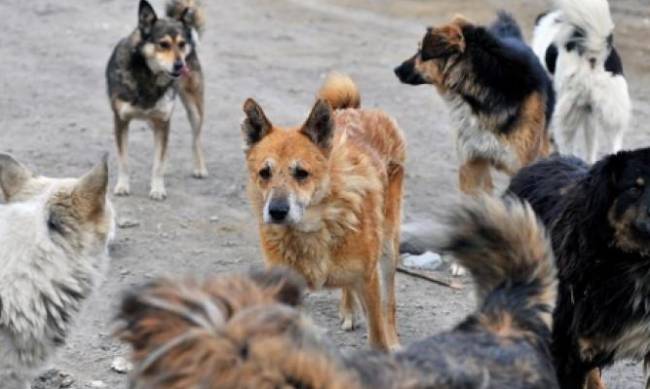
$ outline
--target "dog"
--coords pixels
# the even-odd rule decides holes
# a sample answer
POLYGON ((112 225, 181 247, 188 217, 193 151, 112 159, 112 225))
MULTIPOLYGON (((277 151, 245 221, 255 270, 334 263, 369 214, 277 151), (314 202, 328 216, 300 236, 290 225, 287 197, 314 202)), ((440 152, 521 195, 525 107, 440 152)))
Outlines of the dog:
POLYGON ((81 178, 54 179, 36 175, 7 154, 0 154, 0 187, 7 203, 0 205, 0 380, 2 388, 29 388, 31 380, 57 348, 63 344, 85 301, 97 286, 108 265, 108 245, 114 233, 113 211, 107 195, 108 171, 106 158, 81 178))
POLYGON ((650 294, 647 289, 650 282, 650 191, 650 148, 631 151, 623 151, 606 157, 592 166, 575 157, 557 156, 522 169, 510 184, 509 192, 530 202, 549 229, 557 259, 560 286, 553 338, 553 349, 556 366, 562 388, 582 388, 588 376, 593 379, 595 368, 601 369, 623 359, 641 359, 650 354, 650 294))
POLYGON ((493 188, 490 167, 494 168, 511 175, 538 158, 550 154, 548 126, 553 111, 555 99, 551 81, 532 51, 523 40, 520 28, 509 14, 500 12, 495 23, 489 28, 475 25, 459 16, 446 25, 428 29, 416 54, 394 70, 401 83, 412 85, 433 84, 450 108, 451 119, 456 131, 456 144, 460 162, 459 180, 461 192, 474 195, 481 191, 491 192, 493 188))
POLYGON ((453 216, 445 249, 454 253, 475 277, 479 308, 453 329, 414 343, 404 350, 391 355, 372 349, 343 355, 298 308, 305 285, 292 271, 279 268, 249 275, 219 276, 200 282, 193 280, 160 280, 128 292, 121 305, 117 335, 133 348, 134 370, 130 378, 132 388, 305 388, 340 389, 383 388, 522 388, 554 389, 558 386, 550 355, 552 315, 557 289, 556 272, 551 246, 531 207, 518 202, 505 203, 494 198, 462 206, 453 216))
POLYGON ((244 105, 245 119, 242 126, 249 179, 248 191, 253 211, 258 218, 262 249, 267 264, 291 266, 304 276, 311 288, 342 288, 341 312, 342 326, 346 331, 354 328, 356 300, 360 301, 368 320, 370 345, 382 348, 392 348, 398 345, 395 314, 395 274, 398 261, 399 235, 404 174, 405 146, 403 135, 394 120, 381 111, 361 109, 358 88, 348 76, 333 74, 327 78, 305 123, 295 128, 285 129, 273 126, 258 103, 249 98, 244 105))
POLYGON ((153 129, 155 145, 150 198, 156 200, 163 200, 167 196, 164 180, 164 175, 171 116, 174 108, 176 98, 179 94, 187 113, 193 136, 192 147, 194 163, 193 177, 201 179, 208 175, 202 149, 201 135, 204 113, 204 82, 200 63, 197 55, 198 35, 204 28, 205 16, 198 0, 171 0, 167 5, 167 18, 158 18, 152 6, 145 0, 140 0, 138 26, 130 35, 119 42, 112 53, 106 69, 107 90, 113 114, 115 139, 117 147, 119 173, 114 194, 121 196, 130 195, 130 187, 127 150, 129 122, 134 119, 146 120, 153 129))
POLYGON ((609 148, 614 153, 621 150, 625 133, 628 129, 631 117, 631 101, 621 59, 613 44, 613 33, 614 27, 607 0, 557 0, 559 10, 540 15, 537 20, 532 43, 533 49, 552 77, 557 97, 557 105, 552 124, 554 139, 560 153, 576 155, 590 163, 594 163, 597 157, 599 139, 610 140, 609 148), (582 153, 575 138, 578 132, 583 132, 585 141, 585 152, 582 153))

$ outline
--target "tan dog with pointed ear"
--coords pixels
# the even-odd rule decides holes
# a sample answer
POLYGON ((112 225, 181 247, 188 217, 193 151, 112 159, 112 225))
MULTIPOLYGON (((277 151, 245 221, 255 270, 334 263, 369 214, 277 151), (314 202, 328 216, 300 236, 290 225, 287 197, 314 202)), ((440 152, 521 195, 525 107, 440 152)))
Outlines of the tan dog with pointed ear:
POLYGON ((306 122, 297 128, 285 129, 274 126, 257 103, 250 98, 244 105, 245 119, 242 128, 246 144, 246 159, 250 175, 249 193, 253 209, 258 217, 262 247, 267 264, 289 266, 304 276, 311 288, 343 288, 341 314, 344 330, 354 328, 355 298, 359 299, 367 314, 370 344, 382 348, 390 348, 398 345, 396 325, 394 280, 398 256, 399 236, 405 153, 405 145, 402 133, 393 120, 381 111, 360 109, 358 89, 348 77, 333 74, 326 82, 306 122))
POLYGON ((0 204, 0 383, 6 388, 25 388, 56 347, 64 343, 74 319, 78 314, 83 303, 98 284, 108 265, 108 243, 112 238, 114 227, 112 207, 107 197, 108 173, 106 157, 95 167, 79 179, 70 178, 58 179, 37 176, 9 155, 0 154, 0 188, 8 204, 0 204))

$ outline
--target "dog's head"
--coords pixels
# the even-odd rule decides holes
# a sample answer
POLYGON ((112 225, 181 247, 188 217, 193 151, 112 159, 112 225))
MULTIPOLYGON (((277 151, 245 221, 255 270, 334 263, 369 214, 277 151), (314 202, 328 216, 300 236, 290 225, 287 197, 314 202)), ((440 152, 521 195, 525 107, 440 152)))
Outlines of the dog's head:
POLYGON ((611 244, 625 252, 636 253, 646 256, 650 256, 650 148, 631 151, 624 151, 606 158, 597 163, 593 168, 590 177, 592 181, 592 203, 588 206, 595 212, 606 212, 607 221, 613 232, 613 239, 611 244))
POLYGON ((194 49, 194 42, 192 34, 192 12, 189 8, 176 19, 166 18, 158 18, 152 6, 145 0, 141 0, 139 8, 139 20, 138 27, 141 39, 140 51, 146 60, 147 65, 154 74, 163 74, 176 79, 190 72, 186 59, 194 49))
POLYGON ((471 24, 461 16, 457 16, 448 24, 441 27, 428 29, 416 54, 395 69, 395 73, 401 82, 410 85, 433 84, 440 87, 444 86, 446 72, 452 65, 461 60, 466 49, 466 43, 462 29, 471 24))
POLYGON ((273 126, 264 113, 261 107, 252 99, 248 99, 244 105, 245 119, 242 125, 242 130, 246 146, 247 165, 250 175, 249 191, 259 217, 265 224, 286 225, 295 225, 300 223, 307 208, 318 203, 323 198, 329 183, 328 160, 334 136, 334 124, 332 108, 325 100, 317 100, 306 122, 298 128, 285 129, 273 126))
POLYGON ((105 250, 114 233, 114 222, 112 206, 107 196, 108 176, 107 157, 80 178, 50 178, 36 175, 23 165, 7 154, 0 154, 0 188, 8 204, 27 203, 34 206, 43 213, 42 221, 51 241, 56 244, 68 247, 80 254, 95 254, 105 250))

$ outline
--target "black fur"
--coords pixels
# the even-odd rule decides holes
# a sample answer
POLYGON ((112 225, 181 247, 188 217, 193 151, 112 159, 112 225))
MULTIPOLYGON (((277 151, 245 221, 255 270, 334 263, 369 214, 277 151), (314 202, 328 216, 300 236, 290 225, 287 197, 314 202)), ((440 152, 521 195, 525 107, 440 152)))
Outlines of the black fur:
POLYGON ((545 55, 545 63, 548 70, 551 74, 555 74, 557 60, 559 53, 557 46, 553 43, 547 48, 545 55))
POLYGON ((543 18, 549 14, 549 11, 545 11, 537 16, 535 21, 535 25, 537 26, 543 18))
MULTIPOLYGON (((497 21, 488 29, 483 27, 467 26, 463 28, 463 34, 467 42, 467 48, 464 54, 470 58, 476 77, 476 81, 486 91, 480 96, 473 96, 476 101, 471 103, 466 99, 477 113, 489 113, 517 109, 522 101, 533 92, 537 91, 546 97, 546 118, 549 123, 555 104, 555 95, 552 83, 546 72, 533 52, 522 39, 520 30, 511 16, 504 12, 500 12, 497 21)), ((506 123, 500 130, 506 133, 510 127, 506 123)), ((516 116, 516 110, 512 116, 516 116)))
POLYGON ((623 65, 621 59, 616 49, 612 48, 610 53, 605 63, 605 70, 611 73, 616 76, 617 75, 624 76, 623 65))
POLYGON ((549 228, 558 265, 560 285, 558 303, 554 316, 553 352, 561 387, 567 389, 581 388, 588 371, 595 367, 602 368, 619 359, 627 357, 643 358, 648 344, 638 340, 626 346, 639 355, 621 355, 621 348, 598 342, 598 339, 620 340, 629 327, 635 325, 650 325, 650 258, 647 254, 650 247, 650 235, 647 230, 650 195, 647 185, 640 187, 637 180, 641 178, 650 185, 650 148, 623 152, 604 158, 591 168, 577 158, 557 157, 524 168, 513 178, 508 191, 530 202, 549 228), (625 233, 625 238, 634 239, 638 248, 621 248, 620 241, 614 233, 615 222, 623 217, 625 212, 632 212, 635 227, 640 220, 646 228, 643 232, 633 228, 625 233), (579 350, 580 340, 587 340, 594 343, 595 350, 584 357, 579 350))

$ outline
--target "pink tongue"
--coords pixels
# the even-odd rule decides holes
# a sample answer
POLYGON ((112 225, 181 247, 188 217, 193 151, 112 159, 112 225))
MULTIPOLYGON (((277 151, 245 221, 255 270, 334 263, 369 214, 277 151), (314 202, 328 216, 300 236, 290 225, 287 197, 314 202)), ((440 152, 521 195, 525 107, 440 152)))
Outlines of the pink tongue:
POLYGON ((180 70, 181 76, 188 76, 190 74, 190 70, 188 66, 186 65, 184 65, 181 70, 181 72, 180 70))

